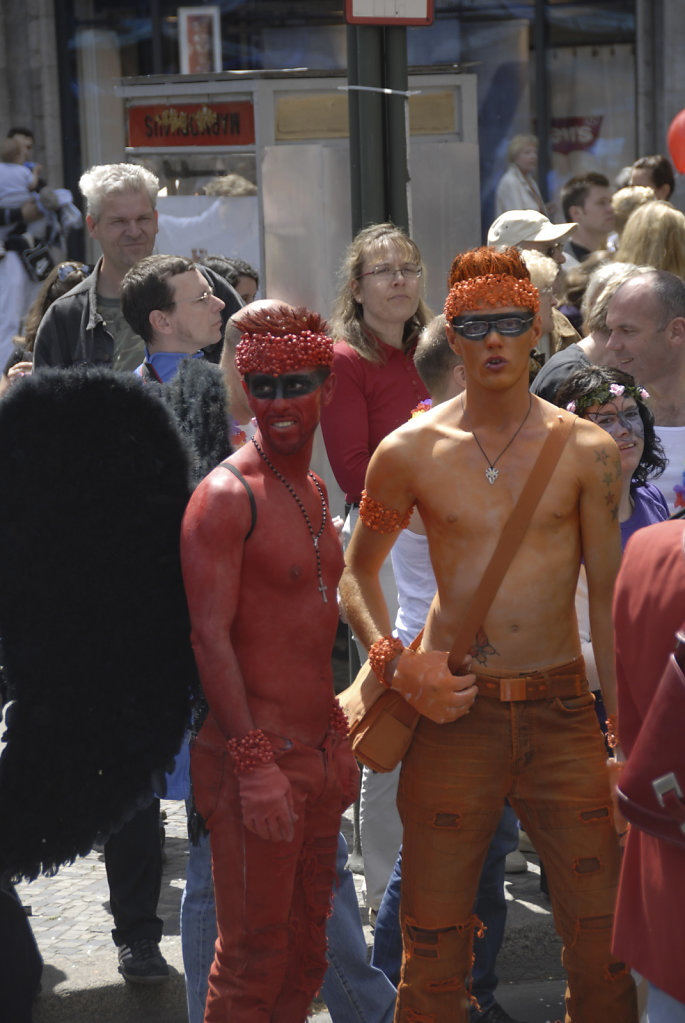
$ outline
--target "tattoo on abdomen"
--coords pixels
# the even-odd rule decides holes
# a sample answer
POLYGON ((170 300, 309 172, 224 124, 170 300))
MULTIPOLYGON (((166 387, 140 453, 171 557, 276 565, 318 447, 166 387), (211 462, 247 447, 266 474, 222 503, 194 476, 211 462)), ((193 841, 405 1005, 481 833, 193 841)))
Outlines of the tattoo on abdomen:
POLYGON ((477 632, 476 639, 468 651, 478 664, 483 665, 488 664, 488 655, 498 655, 496 648, 490 644, 489 639, 482 628, 477 632))

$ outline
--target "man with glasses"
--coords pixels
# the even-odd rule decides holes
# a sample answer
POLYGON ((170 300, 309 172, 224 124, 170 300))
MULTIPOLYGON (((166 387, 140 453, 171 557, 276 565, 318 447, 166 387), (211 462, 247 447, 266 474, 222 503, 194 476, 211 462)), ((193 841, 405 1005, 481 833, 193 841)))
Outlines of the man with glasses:
POLYGON ((223 329, 221 314, 225 304, 213 291, 195 263, 184 257, 154 255, 141 260, 124 277, 121 288, 121 303, 123 315, 133 330, 145 342, 145 360, 136 368, 136 373, 146 379, 164 383, 175 377, 180 362, 189 357, 203 357, 203 348, 212 346, 221 340, 223 329))
POLYGON ((482 862, 507 797, 546 865, 556 925, 564 941, 564 962, 568 972, 567 1019, 570 1023, 638 1023, 634 986, 628 970, 610 955, 611 926, 621 854, 612 819, 604 749, 580 654, 574 598, 581 557, 586 566, 600 680, 610 715, 616 710, 610 595, 621 552, 617 517, 621 470, 616 445, 604 431, 528 394, 528 357, 539 335, 538 296, 520 256, 483 248, 455 257, 445 309, 450 344, 464 361, 466 392, 396 430, 380 444, 369 465, 359 522, 349 546, 340 588, 349 621, 366 645, 380 682, 402 694, 422 715, 403 763, 397 802, 404 824, 402 907, 404 960, 395 1019, 399 1023, 421 1018, 467 1023, 473 933, 479 925, 472 912, 482 862), (390 624, 377 579, 378 567, 416 504, 425 524, 438 592, 428 615, 420 652, 407 651, 390 636, 390 624), (510 513, 550 432, 571 430, 510 565, 461 665, 447 665, 455 635, 510 513))
MULTIPOLYGON (((159 185, 157 177, 141 165, 121 163, 94 166, 81 176, 79 187, 86 201, 86 224, 91 238, 100 245, 102 255, 88 278, 52 306, 44 318, 36 339, 34 362, 36 368, 93 365, 125 372, 135 370, 144 359, 144 343, 127 322, 120 308, 120 290, 123 277, 130 268, 153 252, 158 229, 156 204, 159 185)), ((223 301, 222 320, 224 328, 229 316, 243 305, 240 298, 227 282, 208 268, 198 267, 208 284, 223 301)), ((209 347, 206 353, 211 361, 218 362, 221 347, 218 343, 209 347)))
POLYGON ((258 427, 255 437, 213 471, 194 492, 183 520, 180 553, 192 628, 192 642, 209 713, 192 747, 191 762, 195 801, 210 833, 218 934, 205 1011, 205 1023, 253 1023, 258 1019, 303 1022, 326 971, 326 925, 334 879, 341 814, 358 793, 358 770, 347 739, 346 719, 334 696, 331 657, 338 621, 336 588, 344 559, 321 481, 308 469, 322 406, 330 401, 335 382, 332 372, 333 344, 319 315, 273 302, 268 310, 247 308, 241 316, 242 337, 235 356, 258 427))

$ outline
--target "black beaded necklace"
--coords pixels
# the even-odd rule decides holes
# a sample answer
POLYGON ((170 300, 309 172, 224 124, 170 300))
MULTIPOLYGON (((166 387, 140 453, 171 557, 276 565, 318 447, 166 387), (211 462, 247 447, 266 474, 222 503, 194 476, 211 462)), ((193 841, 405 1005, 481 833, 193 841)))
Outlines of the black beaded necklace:
POLYGON ((324 603, 328 603, 326 595, 327 587, 323 581, 319 545, 327 519, 327 510, 325 497, 318 480, 312 472, 308 471, 308 476, 314 484, 320 496, 322 508, 322 523, 317 535, 314 531, 309 515, 303 503, 292 485, 276 468, 253 436, 252 442, 261 457, 273 473, 287 489, 296 502, 302 513, 309 531, 314 547, 316 559, 317 573, 319 581, 319 587, 324 603))

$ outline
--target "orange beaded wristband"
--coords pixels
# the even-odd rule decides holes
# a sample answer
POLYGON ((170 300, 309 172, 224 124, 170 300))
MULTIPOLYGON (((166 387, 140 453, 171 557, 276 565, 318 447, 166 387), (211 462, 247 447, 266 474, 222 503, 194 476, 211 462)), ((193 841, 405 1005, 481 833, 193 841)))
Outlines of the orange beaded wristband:
POLYGON ((390 687, 385 679, 385 668, 394 658, 402 653, 404 649, 402 642, 398 638, 391 635, 387 635, 376 641, 370 646, 368 657, 370 665, 380 683, 389 689, 390 687))

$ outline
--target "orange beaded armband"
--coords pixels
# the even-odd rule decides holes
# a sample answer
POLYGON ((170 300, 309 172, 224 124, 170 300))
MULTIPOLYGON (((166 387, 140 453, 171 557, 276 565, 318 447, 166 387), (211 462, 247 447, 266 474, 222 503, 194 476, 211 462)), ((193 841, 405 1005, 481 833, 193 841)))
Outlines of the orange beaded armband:
POLYGON ((388 533, 407 528, 411 517, 413 506, 409 508, 403 517, 396 509, 388 508, 378 501, 372 498, 363 489, 359 508, 360 518, 367 528, 380 533, 388 533))
POLYGON ((403 652, 404 648, 402 643, 398 638, 391 635, 387 635, 376 641, 370 646, 368 657, 370 665, 380 683, 387 688, 390 688, 385 679, 385 669, 388 663, 403 652))
POLYGON ((617 715, 607 715, 607 744, 611 749, 615 749, 619 745, 618 730, 618 724, 617 715))
POLYGON ((274 760, 273 750, 267 737, 261 729, 253 729, 241 738, 233 738, 227 741, 226 747, 229 754, 232 758, 235 774, 239 776, 252 771, 257 768, 274 760))

